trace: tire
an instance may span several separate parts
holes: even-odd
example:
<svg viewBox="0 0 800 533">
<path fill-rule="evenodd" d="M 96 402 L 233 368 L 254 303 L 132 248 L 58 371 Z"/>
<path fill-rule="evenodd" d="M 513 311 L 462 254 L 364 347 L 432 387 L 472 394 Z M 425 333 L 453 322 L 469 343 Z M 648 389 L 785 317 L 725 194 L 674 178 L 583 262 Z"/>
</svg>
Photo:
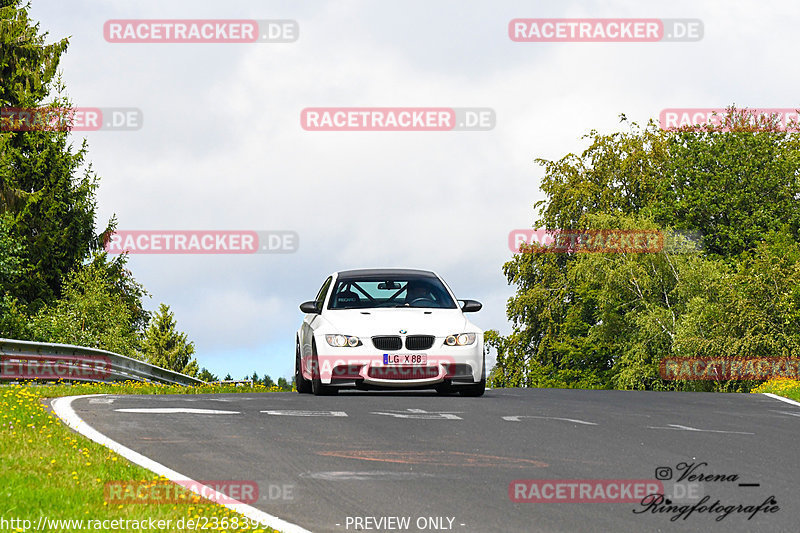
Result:
<svg viewBox="0 0 800 533">
<path fill-rule="evenodd" d="M 485 391 L 485 378 L 480 381 L 472 385 L 463 386 L 459 388 L 459 392 L 462 396 L 469 397 L 478 397 L 483 395 Z"/>
<path fill-rule="evenodd" d="M 319 396 L 329 395 L 338 393 L 338 388 L 333 387 L 322 384 L 320 373 L 320 366 L 318 360 L 315 343 L 312 342 L 312 373 L 311 388 L 314 395 Z"/>
<path fill-rule="evenodd" d="M 448 380 L 446 380 L 441 383 L 434 386 L 437 393 L 441 395 L 450 394 L 454 392 L 453 388 Z"/>
<path fill-rule="evenodd" d="M 484 395 L 485 391 L 486 382 L 485 359 L 484 355 L 482 366 L 481 380 L 473 385 L 469 385 L 459 388 L 459 392 L 462 396 L 469 397 L 479 397 Z"/>
<path fill-rule="evenodd" d="M 300 346 L 298 341 L 296 348 L 295 377 L 296 391 L 301 394 L 307 394 L 312 392 L 312 383 L 303 377 L 301 367 Z"/>
</svg>

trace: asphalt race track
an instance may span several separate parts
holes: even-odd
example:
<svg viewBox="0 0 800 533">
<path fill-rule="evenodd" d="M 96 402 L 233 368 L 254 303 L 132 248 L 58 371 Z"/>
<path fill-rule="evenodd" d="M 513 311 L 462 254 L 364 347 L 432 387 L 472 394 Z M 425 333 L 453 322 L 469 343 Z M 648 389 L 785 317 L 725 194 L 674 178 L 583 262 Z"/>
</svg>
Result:
<svg viewBox="0 0 800 533">
<path fill-rule="evenodd" d="M 312 531 L 454 531 L 458 532 L 705 531 L 798 531 L 800 527 L 800 465 L 797 443 L 800 436 L 800 407 L 762 395 L 530 389 L 488 390 L 484 397 L 439 396 L 432 392 L 344 392 L 327 398 L 287 393 L 220 395 L 109 396 L 77 399 L 71 404 L 78 416 L 102 434 L 194 480 L 249 480 L 259 483 L 259 499 L 252 506 Z M 717 512 L 694 512 L 685 519 L 634 500 L 626 502 L 511 502 L 509 490 L 515 480 L 655 480 L 658 475 L 674 506 L 690 506 L 707 495 L 706 509 L 718 500 Z M 772 512 L 736 512 L 735 505 L 757 507 L 773 496 Z M 522 485 L 521 495 L 531 496 L 530 485 Z M 719 508 L 734 505 L 726 517 Z M 214 414 L 186 409 L 228 412 Z"/>
</svg>

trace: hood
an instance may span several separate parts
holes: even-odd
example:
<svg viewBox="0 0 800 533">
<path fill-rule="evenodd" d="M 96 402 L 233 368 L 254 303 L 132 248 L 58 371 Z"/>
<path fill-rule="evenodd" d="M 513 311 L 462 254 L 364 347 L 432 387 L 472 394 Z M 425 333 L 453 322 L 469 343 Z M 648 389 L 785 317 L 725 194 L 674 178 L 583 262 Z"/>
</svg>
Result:
<svg viewBox="0 0 800 533">
<path fill-rule="evenodd" d="M 426 334 L 441 337 L 451 334 L 464 332 L 468 322 L 460 309 L 400 308 L 331 310 L 325 312 L 325 317 L 336 332 L 361 337 L 370 337 L 376 335 L 400 335 L 400 329 L 406 330 L 408 335 Z"/>
</svg>

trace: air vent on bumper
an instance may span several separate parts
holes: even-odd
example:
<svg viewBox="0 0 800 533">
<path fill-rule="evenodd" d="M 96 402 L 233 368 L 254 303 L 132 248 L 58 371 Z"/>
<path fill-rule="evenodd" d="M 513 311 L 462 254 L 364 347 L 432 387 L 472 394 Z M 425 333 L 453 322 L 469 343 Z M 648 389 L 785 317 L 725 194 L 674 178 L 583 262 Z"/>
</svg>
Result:
<svg viewBox="0 0 800 533">
<path fill-rule="evenodd" d="M 387 366 L 383 367 L 371 367 L 368 371 L 368 376 L 376 379 L 399 380 L 430 379 L 435 378 L 439 375 L 439 369 L 435 367 L 405 366 Z"/>
</svg>

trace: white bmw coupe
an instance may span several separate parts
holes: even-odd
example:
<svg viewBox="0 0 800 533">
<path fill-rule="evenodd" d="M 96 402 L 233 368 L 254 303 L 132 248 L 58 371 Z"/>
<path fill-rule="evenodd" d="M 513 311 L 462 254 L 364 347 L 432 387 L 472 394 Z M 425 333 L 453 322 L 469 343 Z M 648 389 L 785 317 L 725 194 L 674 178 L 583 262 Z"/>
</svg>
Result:
<svg viewBox="0 0 800 533">
<path fill-rule="evenodd" d="M 479 311 L 483 305 L 473 300 L 457 300 L 447 285 L 432 271 L 390 268 L 351 270 L 334 273 L 325 280 L 315 300 L 303 303 L 299 309 L 306 314 L 296 338 L 295 383 L 298 392 L 320 395 L 338 392 L 340 388 L 378 389 L 395 388 L 433 388 L 440 393 L 458 392 L 466 396 L 482 396 L 485 389 L 485 362 L 483 344 L 483 331 L 467 320 L 464 313 Z"/>
</svg>

